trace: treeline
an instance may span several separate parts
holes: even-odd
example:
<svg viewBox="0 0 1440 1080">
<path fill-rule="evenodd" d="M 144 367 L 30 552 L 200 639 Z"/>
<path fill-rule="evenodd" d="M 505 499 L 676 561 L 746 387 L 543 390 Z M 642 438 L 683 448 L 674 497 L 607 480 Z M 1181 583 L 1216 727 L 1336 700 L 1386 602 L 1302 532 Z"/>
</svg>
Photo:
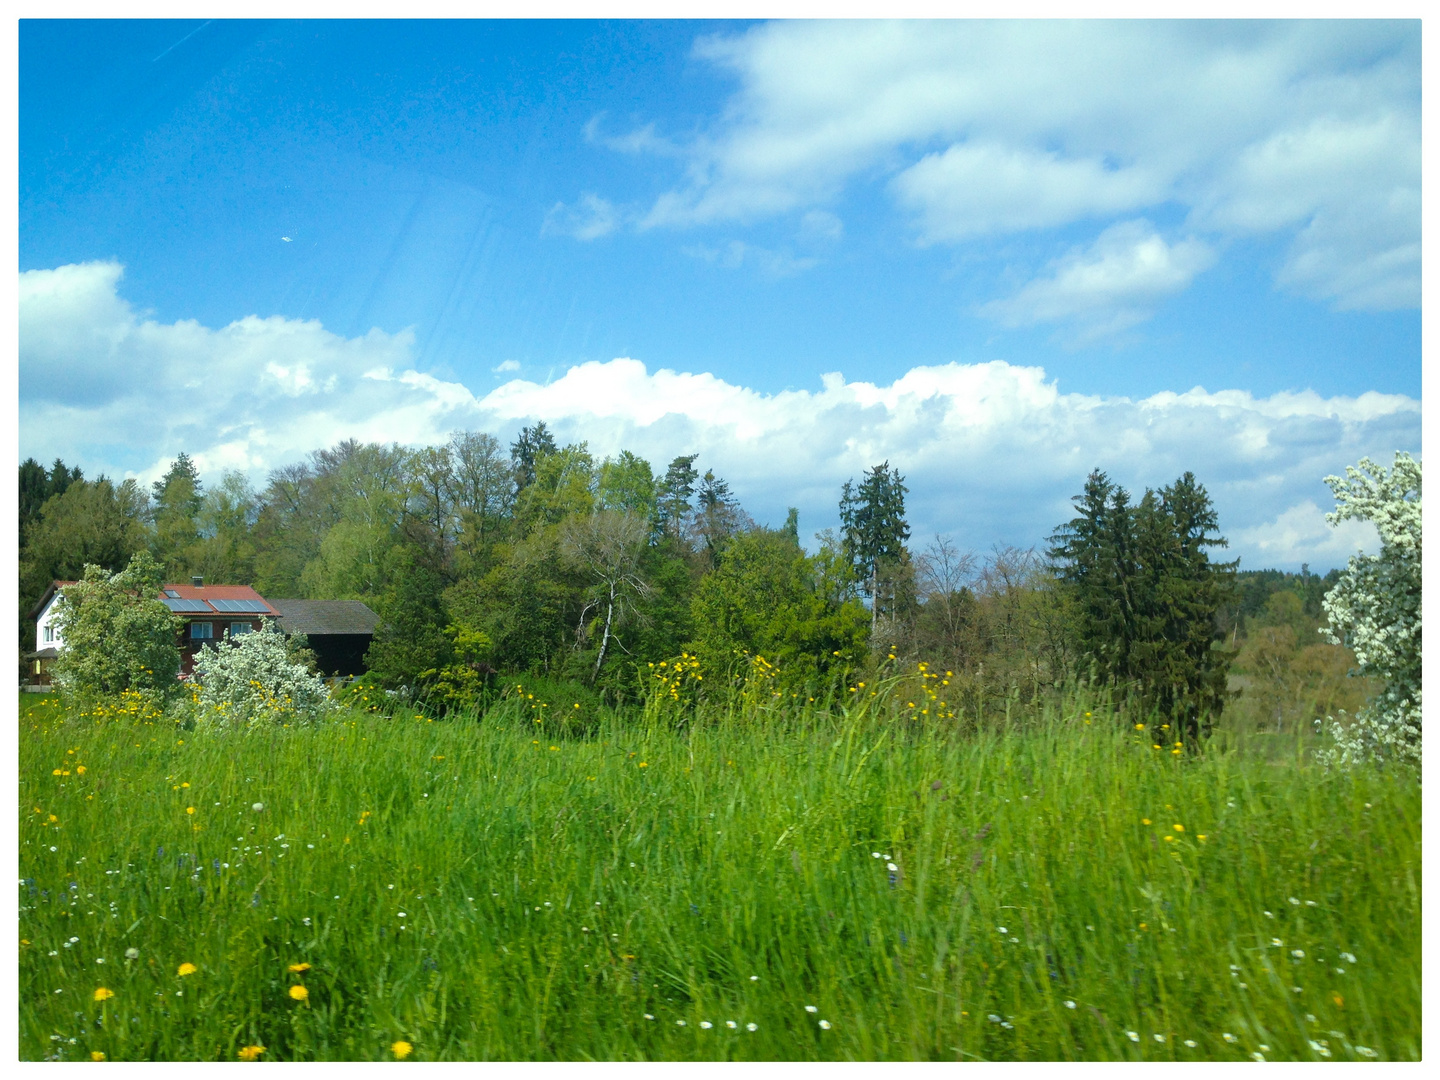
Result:
<svg viewBox="0 0 1440 1080">
<path fill-rule="evenodd" d="M 660 471 L 632 452 L 597 459 L 584 442 L 562 445 L 538 422 L 507 447 L 487 432 L 457 432 L 445 444 L 418 448 L 345 441 L 271 473 L 262 491 L 233 471 L 207 485 L 183 452 L 150 488 L 27 460 L 21 467 L 21 645 L 34 648 L 28 612 L 52 579 L 77 579 L 88 562 L 119 571 L 139 549 L 155 555 L 169 579 L 250 584 L 267 596 L 365 600 L 383 620 L 369 655 L 370 680 L 388 688 L 408 687 L 440 705 L 467 703 L 500 676 L 520 673 L 580 684 L 618 700 L 634 694 L 653 665 L 685 653 L 701 657 L 713 679 L 761 655 L 790 687 L 842 687 L 892 657 L 948 671 L 953 703 L 970 707 L 1038 693 L 1074 675 L 1128 688 L 1192 727 L 1223 704 L 1226 674 L 1246 625 L 1270 610 L 1273 594 L 1295 595 L 1302 611 L 1317 610 L 1325 583 L 1308 574 L 1242 573 L 1207 554 L 1223 544 L 1207 494 L 1189 475 L 1131 505 L 1128 494 L 1096 472 L 1044 552 L 999 547 L 980 557 L 942 537 L 911 547 L 903 477 L 886 462 L 866 471 L 839 492 L 840 529 L 819 532 L 814 555 L 801 546 L 797 510 L 776 528 L 752 520 L 721 477 L 684 454 Z"/>
</svg>

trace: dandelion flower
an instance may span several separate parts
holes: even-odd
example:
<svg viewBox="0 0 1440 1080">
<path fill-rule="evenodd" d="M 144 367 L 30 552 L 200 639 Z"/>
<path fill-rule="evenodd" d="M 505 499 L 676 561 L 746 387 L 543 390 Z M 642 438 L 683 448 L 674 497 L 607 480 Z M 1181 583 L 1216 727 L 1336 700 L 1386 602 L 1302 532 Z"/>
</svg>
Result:
<svg viewBox="0 0 1440 1080">
<path fill-rule="evenodd" d="M 305 986 L 296 984 L 290 987 L 288 992 L 290 997 L 297 1001 L 306 1001 L 308 998 L 308 991 Z"/>
<path fill-rule="evenodd" d="M 102 1061 L 106 1060 L 106 1055 L 100 1050 L 90 1052 L 90 1059 L 93 1061 Z"/>
<path fill-rule="evenodd" d="M 1151 820 L 1147 818 L 1142 818 L 1142 824 L 1147 826 L 1152 824 Z"/>
<path fill-rule="evenodd" d="M 179 965 L 177 972 L 177 976 L 182 977 L 190 975 L 194 973 L 198 970 L 195 964 L 184 962 Z"/>
<path fill-rule="evenodd" d="M 301 963 L 290 964 L 287 969 L 292 973 L 301 973 L 305 971 L 310 970 L 311 966 L 308 962 L 299 962 Z"/>
<path fill-rule="evenodd" d="M 237 1057 L 241 1060 L 246 1061 L 254 1061 L 267 1050 L 264 1046 L 251 1044 L 241 1048 L 237 1053 Z"/>
<path fill-rule="evenodd" d="M 95 1001 L 99 1002 L 112 998 L 114 995 L 112 991 L 104 987 L 96 988 L 93 996 Z"/>
<path fill-rule="evenodd" d="M 1172 825 L 1173 830 L 1177 832 L 1184 832 L 1185 830 L 1183 824 L 1176 823 Z"/>
<path fill-rule="evenodd" d="M 195 809 L 192 805 L 191 807 L 187 807 L 186 811 L 187 815 L 192 815 L 195 813 Z"/>
<path fill-rule="evenodd" d="M 396 1059 L 403 1059 L 409 1056 L 413 1049 L 412 1043 L 402 1040 L 398 1040 L 392 1044 L 390 1048 Z"/>
</svg>

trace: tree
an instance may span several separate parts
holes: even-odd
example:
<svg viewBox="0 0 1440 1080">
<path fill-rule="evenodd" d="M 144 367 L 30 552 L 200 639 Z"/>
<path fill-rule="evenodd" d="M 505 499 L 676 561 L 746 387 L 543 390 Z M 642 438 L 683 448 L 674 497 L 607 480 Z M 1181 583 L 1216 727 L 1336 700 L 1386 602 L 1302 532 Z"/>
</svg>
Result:
<svg viewBox="0 0 1440 1080">
<path fill-rule="evenodd" d="M 905 518 L 904 497 L 907 491 L 898 470 L 891 470 L 887 461 L 866 471 L 858 488 L 849 480 L 844 486 L 840 503 L 840 516 L 845 549 L 863 592 L 871 598 L 872 633 L 882 613 L 893 604 L 895 593 L 883 587 L 887 573 L 901 563 L 906 553 L 904 544 L 911 532 Z"/>
<path fill-rule="evenodd" d="M 637 515 L 648 521 L 655 512 L 657 488 L 650 463 L 627 450 L 622 450 L 616 459 L 605 459 L 601 466 L 598 483 L 597 502 L 601 509 L 626 512 Z"/>
<path fill-rule="evenodd" d="M 61 459 L 57 458 L 48 473 L 34 458 L 28 458 L 19 466 L 19 521 L 20 541 L 23 546 L 26 531 L 32 522 L 38 518 L 40 509 L 50 498 L 64 493 L 73 482 L 83 479 L 80 468 L 67 468 Z"/>
<path fill-rule="evenodd" d="M 1049 554 L 1055 574 L 1072 594 L 1080 653 L 1098 679 L 1125 687 L 1189 736 L 1198 736 L 1223 706 L 1227 671 L 1233 653 L 1216 647 L 1219 613 L 1232 596 L 1235 563 L 1211 563 L 1206 549 L 1226 546 L 1207 493 L 1189 472 L 1158 493 L 1147 489 L 1140 503 L 1132 505 L 1128 493 L 1096 469 L 1074 501 L 1079 514 L 1052 534 Z"/>
<path fill-rule="evenodd" d="M 102 475 L 93 481 L 74 480 L 63 493 L 49 498 L 26 531 L 20 565 L 20 605 L 22 620 L 54 580 L 78 580 L 89 563 L 116 573 L 125 567 L 133 553 L 149 547 L 150 538 L 147 526 L 148 503 L 144 493 L 132 479 L 115 486 Z M 21 641 L 33 642 L 34 623 L 26 620 L 22 624 Z"/>
<path fill-rule="evenodd" d="M 114 695 L 129 691 L 153 694 L 163 699 L 175 693 L 181 661 L 177 638 L 184 621 L 175 616 L 159 598 L 163 581 L 163 568 L 147 551 L 139 551 L 129 561 L 124 570 L 114 574 L 97 565 L 86 565 L 81 581 L 63 588 L 57 618 L 58 628 L 65 644 L 53 667 L 55 683 L 67 692 L 83 695 Z"/>
<path fill-rule="evenodd" d="M 517 495 L 535 481 L 537 463 L 542 458 L 556 452 L 557 446 L 551 433 L 541 420 L 532 427 L 524 427 L 511 447 L 515 484 L 515 491 Z"/>
<path fill-rule="evenodd" d="M 487 569 L 490 552 L 495 542 L 502 537 L 513 507 L 515 490 L 513 469 L 497 438 L 487 433 L 463 431 L 452 433 L 449 445 L 454 465 L 455 503 L 460 519 L 459 551 L 462 570 Z"/>
<path fill-rule="evenodd" d="M 690 530 L 707 571 L 717 566 L 720 555 L 731 538 L 752 524 L 730 491 L 728 483 L 714 475 L 713 470 L 707 470 L 701 481 L 696 508 L 690 521 Z"/>
<path fill-rule="evenodd" d="M 1326 516 L 1331 525 L 1350 519 L 1373 522 L 1380 536 L 1380 553 L 1351 555 L 1346 570 L 1322 602 L 1329 621 L 1323 632 L 1332 643 L 1348 645 L 1354 652 L 1359 674 L 1383 680 L 1384 688 L 1377 698 L 1358 711 L 1351 722 L 1335 726 L 1335 758 L 1343 763 L 1371 759 L 1419 763 L 1421 758 L 1422 690 L 1421 465 L 1408 454 L 1398 451 L 1389 470 L 1367 458 L 1346 469 L 1346 477 L 1328 476 L 1324 479 L 1336 498 L 1337 508 Z"/>
<path fill-rule="evenodd" d="M 252 531 L 256 523 L 259 510 L 258 498 L 244 474 L 237 471 L 224 473 L 219 484 L 205 492 L 197 521 L 200 537 L 192 552 L 191 568 L 209 583 L 251 584 L 254 579 L 256 546 Z"/>
<path fill-rule="evenodd" d="M 392 689 L 404 686 L 415 688 L 451 660 L 452 641 L 443 631 L 448 622 L 441 598 L 444 583 L 436 571 L 417 558 L 414 551 L 403 545 L 392 548 L 387 554 L 386 587 L 376 602 L 380 621 L 364 660 L 369 674 L 382 686 Z"/>
<path fill-rule="evenodd" d="M 612 641 L 619 643 L 617 634 L 622 622 L 639 614 L 639 603 L 650 595 L 652 590 L 639 571 L 649 529 L 645 517 L 623 511 L 603 510 L 591 515 L 574 515 L 566 521 L 561 533 L 561 553 L 568 562 L 582 571 L 589 580 L 585 601 L 577 621 L 577 647 L 594 635 L 598 623 L 600 640 L 591 677 L 592 683 L 599 677 Z"/>
<path fill-rule="evenodd" d="M 692 465 L 699 454 L 674 457 L 659 487 L 656 510 L 657 518 L 657 528 L 660 533 L 678 539 L 686 516 L 689 512 L 698 474 Z"/>
<path fill-rule="evenodd" d="M 853 665 L 865 649 L 868 617 L 858 601 L 833 599 L 833 583 L 824 581 L 820 567 L 781 530 L 758 528 L 735 537 L 723 553 L 717 569 L 700 580 L 691 609 L 696 635 L 694 647 L 711 669 L 725 669 L 740 653 L 761 656 L 780 670 L 782 680 L 795 687 L 822 679 L 833 669 Z"/>
<path fill-rule="evenodd" d="M 198 519 L 203 503 L 203 487 L 195 464 L 186 453 L 180 452 L 163 477 L 152 484 L 155 531 L 154 543 L 156 555 L 165 566 L 171 581 L 180 578 L 189 567 L 193 553 L 191 549 L 200 536 Z"/>
</svg>

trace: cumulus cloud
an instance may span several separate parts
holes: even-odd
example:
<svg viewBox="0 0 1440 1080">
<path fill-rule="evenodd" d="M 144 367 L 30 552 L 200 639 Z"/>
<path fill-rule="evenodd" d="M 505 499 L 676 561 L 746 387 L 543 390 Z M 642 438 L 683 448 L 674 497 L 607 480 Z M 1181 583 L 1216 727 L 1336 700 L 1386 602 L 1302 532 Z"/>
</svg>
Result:
<svg viewBox="0 0 1440 1080">
<path fill-rule="evenodd" d="M 995 542 L 1035 545 L 1072 512 L 1069 501 L 1097 465 L 1133 490 L 1167 483 L 1188 468 L 1206 484 L 1245 565 L 1325 566 L 1343 554 L 1356 535 L 1320 532 L 1314 523 L 1327 494 L 1321 479 L 1366 455 L 1386 461 L 1394 450 L 1420 448 L 1420 402 L 1397 394 L 1323 398 L 1311 391 L 1258 398 L 1239 390 L 1169 392 L 1138 400 L 1066 393 L 1040 369 L 999 361 L 918 366 L 886 386 L 827 374 L 817 388 L 768 394 L 708 374 L 658 369 L 629 358 L 576 365 L 546 386 L 516 377 L 480 396 L 465 385 L 416 370 L 414 342 L 408 333 L 340 337 L 313 321 L 250 317 L 214 330 L 189 320 L 165 325 L 133 310 L 116 291 L 123 275 L 115 264 L 93 263 L 20 275 L 21 454 L 80 463 L 87 471 L 154 479 L 180 449 L 192 453 L 205 476 L 236 467 L 263 481 L 266 471 L 347 437 L 415 445 L 438 442 L 458 428 L 490 430 L 509 440 L 522 424 L 544 418 L 562 440 L 585 439 L 599 455 L 630 448 L 662 468 L 674 455 L 694 452 L 726 479 L 759 520 L 783 521 L 787 505 L 800 507 L 804 534 L 835 523 L 839 487 L 885 459 L 906 474 L 916 543 L 940 531 L 980 550 Z"/>
<path fill-rule="evenodd" d="M 1214 263 L 1214 251 L 1203 242 L 1189 238 L 1169 245 L 1148 221 L 1140 220 L 1120 223 L 1104 231 L 1089 248 L 1077 249 L 1053 263 L 1048 274 L 1030 282 L 1011 298 L 990 302 L 980 312 L 1008 326 L 1055 322 L 1067 324 L 1076 343 L 1086 343 L 1118 334 L 1150 318 L 1160 301 L 1187 288 L 1194 276 Z"/>
<path fill-rule="evenodd" d="M 1349 309 L 1419 305 L 1420 79 L 1418 22 L 1369 21 L 1208 22 L 955 20 L 936 23 L 782 21 L 699 41 L 696 55 L 734 77 L 738 88 L 713 123 L 685 143 L 686 181 L 660 195 L 640 221 L 641 228 L 744 223 L 833 203 L 850 185 L 884 177 L 921 243 L 943 243 L 1146 211 L 1168 203 L 1190 210 L 1193 227 L 1229 235 L 1276 234 L 1294 242 L 1277 280 L 1294 291 Z M 641 152 L 651 140 L 672 155 L 676 147 L 646 126 L 624 148 Z"/>
</svg>

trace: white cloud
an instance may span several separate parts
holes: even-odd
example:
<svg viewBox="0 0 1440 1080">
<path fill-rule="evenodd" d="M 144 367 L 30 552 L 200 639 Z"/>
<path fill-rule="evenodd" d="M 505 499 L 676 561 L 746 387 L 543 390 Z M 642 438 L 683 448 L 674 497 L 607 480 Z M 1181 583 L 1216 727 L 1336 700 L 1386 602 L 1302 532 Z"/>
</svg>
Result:
<svg viewBox="0 0 1440 1080">
<path fill-rule="evenodd" d="M 513 359 L 508 359 L 491 369 L 493 373 L 498 374 L 519 371 L 522 365 L 517 361 Z"/>
<path fill-rule="evenodd" d="M 578 365 L 547 385 L 513 378 L 480 397 L 464 385 L 414 370 L 415 344 L 408 333 L 341 338 L 316 322 L 250 317 L 215 330 L 189 320 L 165 325 L 133 311 L 118 294 L 120 267 L 99 262 L 20 275 L 21 454 L 81 464 L 87 471 L 154 479 L 180 449 L 192 453 L 205 476 L 238 467 L 262 482 L 267 470 L 347 437 L 415 445 L 440 441 L 457 428 L 492 430 L 508 440 L 522 424 L 544 418 L 562 439 L 586 439 L 600 455 L 631 448 L 662 468 L 674 455 L 694 452 L 725 477 L 759 520 L 783 521 L 787 505 L 801 508 L 804 535 L 835 522 L 839 485 L 886 458 L 906 475 L 915 541 L 942 530 L 975 549 L 997 542 L 1036 544 L 1071 513 L 1069 501 L 1097 465 L 1133 490 L 1166 483 L 1192 469 L 1215 497 L 1222 524 L 1248 565 L 1326 566 L 1351 539 L 1317 532 L 1313 509 L 1328 499 L 1321 479 L 1366 455 L 1388 461 L 1393 450 L 1420 448 L 1420 402 L 1398 395 L 1323 398 L 1311 391 L 1258 398 L 1239 390 L 1158 394 L 1142 400 L 1063 393 L 1042 369 L 998 361 L 916 367 L 886 386 L 826 375 L 818 389 L 763 393 L 707 374 L 648 368 L 634 358 Z"/>
<path fill-rule="evenodd" d="M 576 206 L 570 206 L 562 202 L 557 202 L 548 213 L 542 227 L 542 233 L 567 235 L 582 241 L 595 240 L 613 233 L 620 224 L 621 212 L 610 202 L 592 193 L 584 193 Z"/>
<path fill-rule="evenodd" d="M 1162 300 L 1187 288 L 1194 276 L 1214 264 L 1214 251 L 1203 242 L 1191 238 L 1168 245 L 1150 223 L 1142 220 L 1119 223 L 1104 231 L 1088 249 L 1076 249 L 1051 265 L 1049 275 L 1029 282 L 1011 298 L 989 302 L 980 312 L 1008 326 L 1053 322 L 1067 323 L 1076 342 L 1089 342 L 1120 333 L 1149 318 Z"/>
<path fill-rule="evenodd" d="M 913 216 L 918 240 L 933 244 L 1150 210 L 1167 203 L 1192 210 L 1194 227 L 1222 234 L 1275 233 L 1294 242 L 1277 280 L 1290 289 L 1353 309 L 1415 306 L 1419 303 L 1420 81 L 1418 22 L 952 21 L 937 22 L 781 21 L 697 43 L 697 56 L 736 77 L 738 89 L 709 127 L 686 143 L 686 181 L 656 198 L 640 227 L 744 223 L 833 203 L 849 185 L 887 178 L 898 203 Z M 625 148 L 642 151 L 650 139 L 672 154 L 675 146 L 645 126 Z"/>
<path fill-rule="evenodd" d="M 1350 555 L 1362 550 L 1375 554 L 1380 548 L 1379 534 L 1372 523 L 1349 520 L 1332 527 L 1325 520 L 1325 512 L 1314 501 L 1306 500 L 1285 510 L 1272 519 L 1239 531 L 1230 538 L 1233 545 L 1255 552 L 1257 566 L 1267 560 L 1294 562 L 1296 552 L 1309 552 L 1306 560 L 1316 565 L 1345 567 Z"/>
<path fill-rule="evenodd" d="M 989 143 L 963 143 L 927 156 L 897 176 L 892 184 L 902 205 L 916 212 L 922 242 L 958 241 L 974 235 L 1010 232 L 1061 225 L 1080 219 L 1132 210 L 1158 201 L 1166 189 L 1159 179 L 1136 168 L 1109 169 L 1101 157 L 1063 159 L 1056 153 Z"/>
</svg>

